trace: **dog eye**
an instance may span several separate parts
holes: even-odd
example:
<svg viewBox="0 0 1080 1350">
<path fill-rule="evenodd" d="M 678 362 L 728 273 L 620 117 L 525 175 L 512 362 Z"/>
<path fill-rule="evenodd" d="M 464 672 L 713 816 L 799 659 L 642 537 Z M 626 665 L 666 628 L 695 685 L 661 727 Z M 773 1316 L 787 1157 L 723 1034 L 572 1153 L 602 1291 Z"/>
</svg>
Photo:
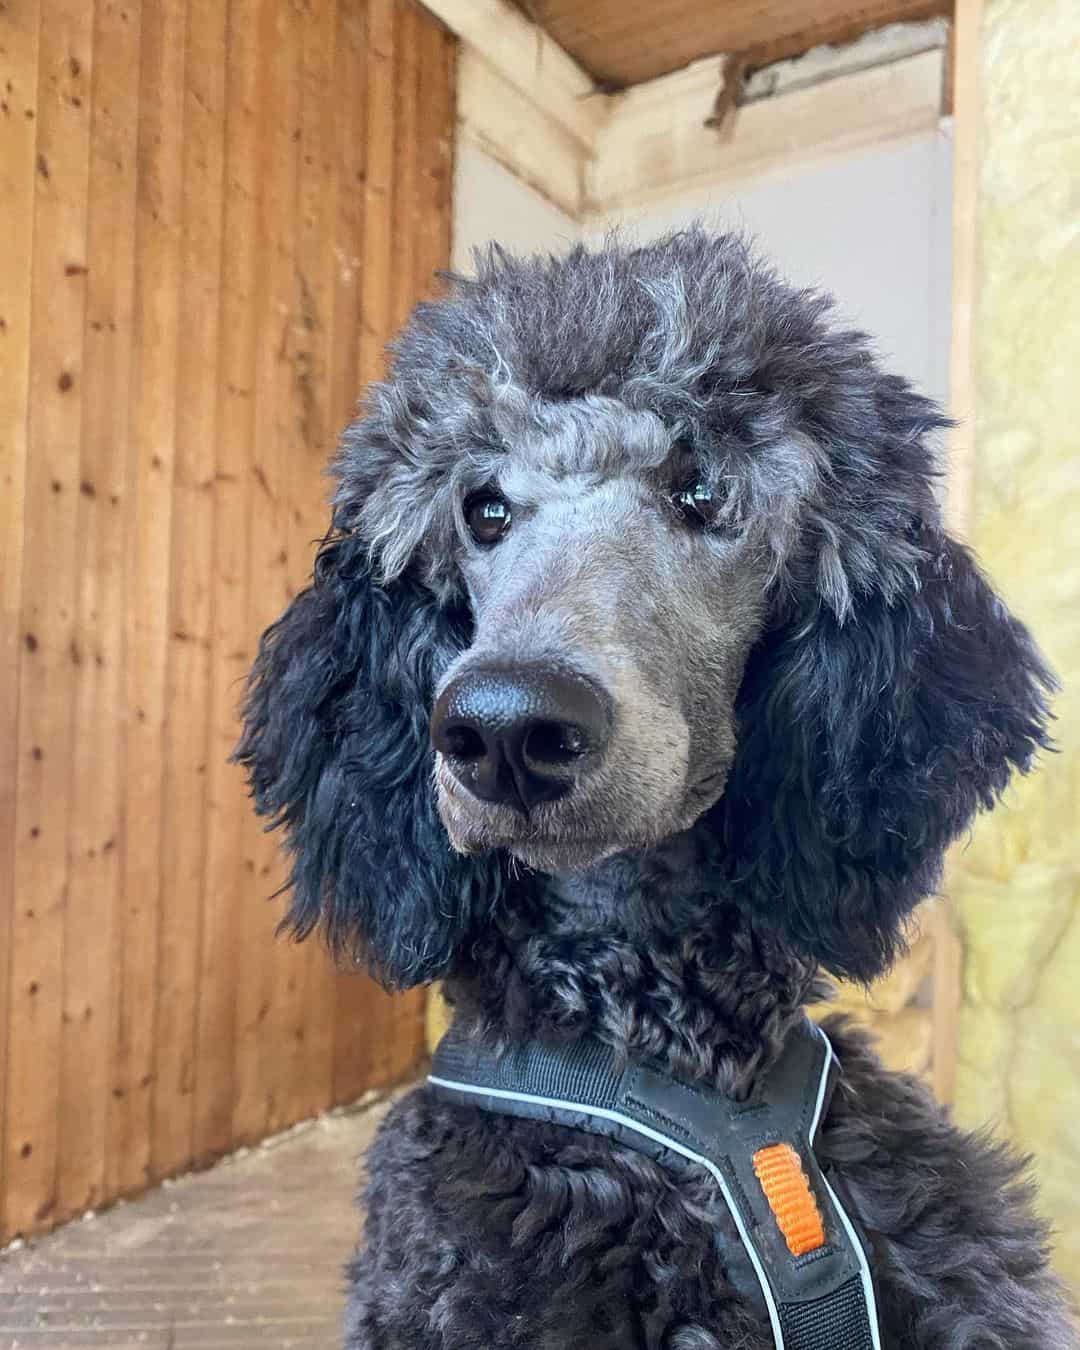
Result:
<svg viewBox="0 0 1080 1350">
<path fill-rule="evenodd" d="M 697 481 L 673 494 L 672 501 L 680 515 L 688 522 L 705 525 L 712 523 L 719 513 L 720 500 L 705 482 Z"/>
<path fill-rule="evenodd" d="M 464 509 L 465 519 L 471 534 L 476 542 L 485 546 L 493 545 L 508 531 L 512 517 L 510 505 L 500 496 L 490 490 L 475 494 L 466 500 Z"/>
</svg>

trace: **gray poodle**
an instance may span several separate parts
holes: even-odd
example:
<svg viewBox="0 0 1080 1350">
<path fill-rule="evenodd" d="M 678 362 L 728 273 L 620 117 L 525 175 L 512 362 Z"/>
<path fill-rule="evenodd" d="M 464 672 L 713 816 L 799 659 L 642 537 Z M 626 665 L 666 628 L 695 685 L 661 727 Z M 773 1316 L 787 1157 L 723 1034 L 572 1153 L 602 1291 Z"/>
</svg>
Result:
<svg viewBox="0 0 1080 1350">
<path fill-rule="evenodd" d="M 590 1036 L 630 1061 L 737 1102 L 769 1068 L 828 972 L 867 980 L 886 968 L 902 943 L 904 916 L 939 883 L 944 850 L 1044 746 L 1050 677 L 1031 639 L 941 523 L 931 445 L 947 422 L 936 407 L 879 365 L 865 336 L 834 326 L 826 297 L 788 287 L 737 238 L 693 229 L 637 249 L 614 243 L 559 258 L 517 260 L 494 248 L 445 300 L 420 306 L 396 344 L 393 372 L 342 439 L 331 528 L 310 585 L 264 637 L 249 688 L 241 747 L 258 810 L 283 827 L 293 859 L 290 927 L 301 937 L 316 929 L 394 988 L 444 978 L 460 1034 L 491 1047 L 565 1047 Z M 675 1167 L 603 1135 L 445 1100 L 425 1085 L 393 1108 L 370 1155 L 366 1247 L 352 1266 L 346 1344 L 359 1350 L 628 1350 L 766 1350 L 775 1340 L 731 1217 L 702 1167 Z M 871 1263 L 886 1350 L 1059 1349 L 1076 1344 L 1021 1165 L 1002 1145 L 957 1130 L 916 1080 L 885 1071 L 859 1032 L 831 1019 L 841 1075 L 815 1142 L 816 1159 L 842 1191 Z"/>
</svg>

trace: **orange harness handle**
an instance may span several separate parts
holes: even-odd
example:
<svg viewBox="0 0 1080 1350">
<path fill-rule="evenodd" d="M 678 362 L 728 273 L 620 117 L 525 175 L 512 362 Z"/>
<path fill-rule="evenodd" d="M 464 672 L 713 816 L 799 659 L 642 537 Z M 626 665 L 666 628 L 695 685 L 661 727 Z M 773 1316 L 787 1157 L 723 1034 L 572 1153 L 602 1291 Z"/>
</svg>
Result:
<svg viewBox="0 0 1080 1350">
<path fill-rule="evenodd" d="M 820 1212 L 797 1153 L 790 1144 L 780 1143 L 762 1148 L 753 1154 L 753 1168 L 774 1217 L 792 1255 L 799 1258 L 825 1245 L 825 1232 Z"/>
</svg>

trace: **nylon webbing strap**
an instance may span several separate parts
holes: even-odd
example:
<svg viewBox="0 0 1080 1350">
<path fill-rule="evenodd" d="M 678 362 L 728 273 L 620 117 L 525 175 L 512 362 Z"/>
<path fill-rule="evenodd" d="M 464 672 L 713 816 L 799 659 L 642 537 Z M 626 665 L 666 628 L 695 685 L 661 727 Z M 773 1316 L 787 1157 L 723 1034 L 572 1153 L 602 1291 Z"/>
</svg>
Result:
<svg viewBox="0 0 1080 1350">
<path fill-rule="evenodd" d="M 527 1042 L 500 1056 L 451 1028 L 435 1052 L 429 1084 L 441 1096 L 498 1113 L 541 1119 L 605 1135 L 669 1165 L 685 1160 L 705 1167 L 716 1181 L 752 1265 L 766 1307 L 777 1350 L 881 1350 L 872 1280 L 864 1247 L 815 1156 L 812 1144 L 831 1091 L 836 1060 L 825 1033 L 806 1018 L 792 1029 L 776 1062 L 758 1078 L 748 1099 L 737 1104 L 702 1088 L 683 1084 L 634 1063 L 620 1070 L 610 1047 L 589 1038 L 556 1049 Z"/>
</svg>

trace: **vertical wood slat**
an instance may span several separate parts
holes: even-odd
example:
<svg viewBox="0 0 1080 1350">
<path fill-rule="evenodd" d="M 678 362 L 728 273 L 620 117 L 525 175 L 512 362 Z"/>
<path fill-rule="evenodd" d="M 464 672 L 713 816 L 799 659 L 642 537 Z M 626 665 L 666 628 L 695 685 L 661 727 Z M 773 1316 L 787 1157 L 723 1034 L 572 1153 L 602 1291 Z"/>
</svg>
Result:
<svg viewBox="0 0 1080 1350">
<path fill-rule="evenodd" d="M 367 31 L 367 144 L 363 242 L 361 258 L 361 304 L 359 346 L 359 385 L 361 389 L 382 373 L 386 338 L 391 326 L 392 225 L 391 216 L 394 175 L 394 137 L 395 11 L 400 0 L 368 0 Z"/>
<path fill-rule="evenodd" d="M 420 228 L 410 229 L 408 223 L 414 221 L 419 224 L 418 208 L 419 200 L 418 121 L 421 16 L 411 1 L 397 6 L 395 17 L 394 103 L 395 107 L 393 188 L 391 195 L 391 234 L 393 241 L 394 262 L 390 272 L 390 327 L 395 330 L 406 320 L 415 298 L 416 238 Z"/>
<path fill-rule="evenodd" d="M 16 785 L 20 666 L 24 640 L 21 619 L 29 396 L 36 141 L 38 105 L 38 47 L 39 21 L 36 3 L 26 3 L 8 17 L 0 50 L 0 81 L 6 92 L 7 114 L 0 123 L 0 201 L 4 202 L 5 247 L 0 253 L 0 1009 L 5 1017 L 0 1029 L 0 1232 L 5 1227 L 5 1179 L 9 1174 L 9 1158 L 22 1147 L 4 1133 L 11 1106 L 7 1090 L 8 1035 L 14 930 L 16 831 Z"/>
<path fill-rule="evenodd" d="M 94 1206 L 104 1193 L 109 1097 L 105 1087 L 111 1073 L 117 910 L 120 903 L 123 757 L 115 751 L 122 714 L 125 583 L 123 513 L 127 505 L 126 429 L 131 357 L 136 164 L 137 92 L 128 74 L 139 62 L 139 0 L 124 5 L 97 4 L 94 16 L 87 246 L 81 265 L 86 267 L 81 464 L 78 475 L 77 567 L 78 607 L 70 654 L 74 701 L 71 753 L 71 822 L 69 834 L 69 891 L 66 917 L 59 1116 L 58 1209 L 65 1214 Z"/>
<path fill-rule="evenodd" d="M 329 401 L 329 416 L 335 433 L 345 426 L 355 414 L 361 388 L 359 380 L 359 325 L 360 275 L 367 168 L 368 62 L 366 0 L 338 0 L 334 87 L 352 91 L 343 116 L 339 117 L 336 135 L 338 169 L 337 216 L 332 245 L 334 260 L 334 283 Z"/>
<path fill-rule="evenodd" d="M 45 1224 L 56 1214 L 64 926 L 68 895 L 67 834 L 69 825 L 72 700 L 70 649 L 74 634 L 78 470 L 82 407 L 82 360 L 92 37 L 92 14 L 80 0 L 56 1 L 42 17 L 39 42 L 34 238 L 30 335 L 30 387 L 23 548 L 15 825 L 16 836 L 7 1021 L 5 1168 L 5 1226 L 13 1230 Z"/>
<path fill-rule="evenodd" d="M 250 366 L 246 376 L 251 408 L 243 493 L 247 512 L 245 572 L 247 579 L 242 629 L 251 645 L 246 659 L 253 659 L 260 626 L 259 594 L 277 579 L 261 554 L 265 517 L 274 505 L 264 465 L 268 400 L 265 355 L 274 321 L 268 279 L 273 250 L 272 149 L 275 94 L 280 75 L 278 17 L 272 0 L 258 0 L 255 7 L 257 66 L 253 95 L 253 121 L 252 288 L 248 299 L 252 328 Z M 268 1121 L 261 1049 L 262 1027 L 270 1011 L 273 969 L 267 936 L 275 917 L 265 900 L 282 882 L 286 870 L 249 807 L 240 817 L 241 889 L 235 898 L 237 943 L 246 965 L 245 977 L 237 986 L 234 1005 L 231 1138 L 246 1144 L 266 1133 Z"/>
<path fill-rule="evenodd" d="M 156 0 L 143 7 L 139 80 L 133 349 L 128 454 L 129 507 L 126 516 L 127 601 L 125 643 L 125 819 L 116 1042 L 110 1110 L 107 1180 L 111 1194 L 136 1191 L 150 1179 L 163 807 L 162 798 L 170 552 L 180 288 L 179 279 L 182 214 L 182 152 L 186 42 L 185 0 Z"/>
<path fill-rule="evenodd" d="M 457 44 L 452 34 L 436 25 L 422 24 L 419 36 L 419 121 L 417 129 L 418 169 L 413 290 L 418 297 L 428 299 L 440 293 L 442 284 L 436 275 L 450 255 L 452 218 L 454 97 Z"/>
<path fill-rule="evenodd" d="M 195 1051 L 205 838 L 213 507 L 214 441 L 221 239 L 226 7 L 217 0 L 187 0 L 183 123 L 181 236 L 174 463 L 173 467 L 162 803 L 163 819 L 159 913 L 151 1164 L 154 1177 L 168 1176 L 191 1160 L 196 1067 Z"/>
<path fill-rule="evenodd" d="M 222 278 L 214 495 L 215 507 L 210 690 L 210 732 L 207 761 L 207 842 L 204 880 L 197 1037 L 198 1068 L 193 1139 L 194 1161 L 212 1158 L 231 1145 L 236 1045 L 237 970 L 250 953 L 241 951 L 238 897 L 246 894 L 242 842 L 250 825 L 251 810 L 241 786 L 239 769 L 227 762 L 237 738 L 236 711 L 239 685 L 255 653 L 247 627 L 249 518 L 252 465 L 255 258 L 258 65 L 259 0 L 232 0 L 229 6 L 224 217 L 221 260 Z"/>
<path fill-rule="evenodd" d="M 239 689 L 260 632 L 309 576 L 313 541 L 326 527 L 324 464 L 396 324 L 449 258 L 448 148 L 453 124 L 453 40 L 410 0 L 226 0 L 26 0 L 0 9 L 5 250 L 0 260 L 0 505 L 3 686 L 0 690 L 0 790 L 15 808 L 0 821 L 0 959 L 2 1155 L 0 1239 L 36 1230 L 411 1071 L 422 1052 L 421 995 L 391 1000 L 361 976 L 333 974 L 322 950 L 274 940 L 280 905 L 267 901 L 284 874 L 277 838 L 264 836 L 227 755 L 235 741 Z"/>
</svg>

